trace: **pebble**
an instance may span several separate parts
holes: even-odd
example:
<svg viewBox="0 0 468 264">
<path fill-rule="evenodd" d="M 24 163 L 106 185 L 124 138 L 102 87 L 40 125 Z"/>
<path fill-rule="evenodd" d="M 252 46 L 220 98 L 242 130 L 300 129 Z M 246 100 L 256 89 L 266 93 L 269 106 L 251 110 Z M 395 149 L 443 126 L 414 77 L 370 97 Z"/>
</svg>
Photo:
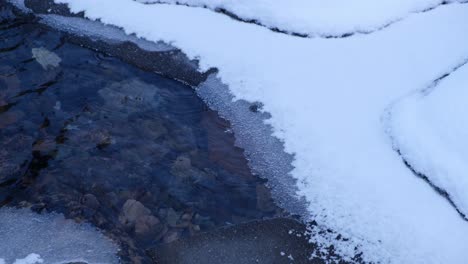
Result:
<svg viewBox="0 0 468 264">
<path fill-rule="evenodd" d="M 81 199 L 81 203 L 85 206 L 92 209 L 97 209 L 100 205 L 100 204 L 97 198 L 92 194 L 85 194 Z"/>
<path fill-rule="evenodd" d="M 164 236 L 163 241 L 165 243 L 170 243 L 175 241 L 179 239 L 179 232 L 175 231 L 176 230 L 172 230 L 170 231 Z"/>
</svg>

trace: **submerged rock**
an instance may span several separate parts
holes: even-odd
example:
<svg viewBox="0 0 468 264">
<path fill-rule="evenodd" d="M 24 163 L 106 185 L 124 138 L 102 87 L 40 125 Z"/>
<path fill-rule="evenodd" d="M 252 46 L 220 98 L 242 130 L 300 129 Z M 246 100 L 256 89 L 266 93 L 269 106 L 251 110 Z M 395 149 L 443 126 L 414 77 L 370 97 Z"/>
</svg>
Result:
<svg viewBox="0 0 468 264">
<path fill-rule="evenodd" d="M 33 58 L 42 66 L 44 70 L 48 70 L 52 68 L 58 67 L 61 61 L 61 58 L 56 54 L 42 47 L 40 48 L 33 48 L 32 50 Z"/>
<path fill-rule="evenodd" d="M 283 218 L 252 222 L 220 229 L 211 232 L 199 234 L 187 239 L 180 240 L 149 250 L 149 253 L 153 258 L 156 263 L 186 264 L 195 263 L 218 263 L 231 264 L 263 263 L 267 264 L 274 263 L 323 263 L 323 261 L 310 258 L 315 246 L 309 243 L 307 236 L 303 235 L 306 231 L 306 226 L 295 220 Z M 166 235 L 165 240 L 166 243 L 176 240 L 177 232 L 172 230 Z"/>
<path fill-rule="evenodd" d="M 139 218 L 145 217 L 150 215 L 151 213 L 149 209 L 144 206 L 141 202 L 132 199 L 128 199 L 123 206 L 121 214 L 119 218 L 120 222 L 125 225 L 132 226 L 134 225 Z"/>
</svg>

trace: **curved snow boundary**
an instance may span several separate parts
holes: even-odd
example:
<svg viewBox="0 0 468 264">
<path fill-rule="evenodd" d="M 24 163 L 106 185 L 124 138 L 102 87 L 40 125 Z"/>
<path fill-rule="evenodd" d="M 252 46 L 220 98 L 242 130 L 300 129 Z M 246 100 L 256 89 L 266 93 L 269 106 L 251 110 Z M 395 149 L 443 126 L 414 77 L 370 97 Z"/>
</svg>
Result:
<svg viewBox="0 0 468 264">
<path fill-rule="evenodd" d="M 71 220 L 67 220 L 61 215 L 53 213 L 45 214 L 37 214 L 27 209 L 16 209 L 4 207 L 0 209 L 0 237 L 2 241 L 0 244 L 0 264 L 2 259 L 6 263 L 37 263 L 58 264 L 65 263 L 82 262 L 90 264 L 104 264 L 120 263 L 117 254 L 118 250 L 117 246 L 90 225 L 76 223 Z M 34 256 L 40 256 L 41 262 Z"/>
<path fill-rule="evenodd" d="M 468 6 L 459 4 L 447 5 L 426 13 L 412 16 L 384 30 L 369 35 L 344 39 L 314 39 L 294 38 L 253 25 L 237 22 L 205 9 L 168 5 L 144 5 L 126 0 L 100 0 L 99 5 L 93 0 L 59 0 L 69 4 L 74 12 L 84 11 L 88 18 L 123 28 L 128 32 L 152 41 L 162 40 L 182 49 L 191 59 L 199 58 L 201 71 L 217 66 L 219 77 L 237 99 L 263 103 L 262 110 L 271 114 L 271 118 L 266 122 L 274 128 L 274 135 L 283 141 L 287 152 L 295 155 L 292 174 L 297 179 L 300 192 L 310 204 L 308 209 L 319 225 L 328 227 L 350 237 L 350 246 L 333 244 L 339 253 L 352 256 L 356 246 L 362 246 L 365 260 L 384 263 L 464 263 L 468 244 L 468 226 L 445 200 L 434 192 L 425 182 L 413 176 L 394 151 L 382 128 L 381 115 L 388 103 L 439 76 L 468 53 Z"/>
<path fill-rule="evenodd" d="M 145 4 L 170 4 L 206 8 L 225 15 L 233 19 L 247 23 L 252 23 L 269 29 L 275 32 L 282 33 L 298 37 L 309 38 L 319 37 L 324 38 L 345 38 L 357 35 L 370 34 L 388 27 L 395 23 L 399 22 L 411 15 L 427 12 L 444 5 L 456 3 L 466 3 L 466 0 L 439 0 L 383 1 L 337 1 L 329 3 L 325 1 L 314 1 L 296 0 L 290 1 L 248 0 L 243 1 L 221 0 L 132 0 Z"/>
<path fill-rule="evenodd" d="M 461 64 L 434 81 L 431 85 L 404 98 L 391 105 L 386 115 L 386 121 L 388 125 L 388 133 L 392 140 L 395 150 L 401 155 L 404 162 L 418 176 L 424 179 L 438 192 L 449 200 L 464 219 L 467 220 L 468 210 L 468 155 L 467 151 L 468 121 L 466 113 L 468 109 L 467 101 L 468 97 L 467 89 L 468 85 L 468 60 L 464 60 Z"/>
<path fill-rule="evenodd" d="M 268 179 L 267 185 L 270 189 L 275 200 L 281 207 L 286 209 L 289 213 L 301 216 L 306 220 L 311 219 L 307 210 L 307 203 L 304 198 L 297 195 L 298 191 L 296 180 L 290 176 L 290 172 L 292 169 L 293 155 L 284 152 L 284 146 L 282 141 L 275 137 L 270 136 L 273 132 L 272 126 L 264 122 L 271 117 L 268 113 L 262 112 L 262 105 L 259 103 L 250 103 L 244 100 L 235 100 L 228 87 L 217 78 L 216 74 L 211 74 L 206 81 L 195 88 L 198 96 L 204 100 L 211 109 L 217 111 L 220 116 L 230 121 L 231 126 L 236 138 L 236 145 L 244 149 L 244 153 L 249 163 L 250 167 L 255 174 Z"/>
</svg>

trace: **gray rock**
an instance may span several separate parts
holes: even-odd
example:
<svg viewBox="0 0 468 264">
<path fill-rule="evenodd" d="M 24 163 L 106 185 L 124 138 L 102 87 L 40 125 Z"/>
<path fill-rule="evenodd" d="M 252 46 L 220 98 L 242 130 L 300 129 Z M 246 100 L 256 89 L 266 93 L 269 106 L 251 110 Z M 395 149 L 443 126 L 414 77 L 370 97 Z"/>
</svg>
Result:
<svg viewBox="0 0 468 264">
<path fill-rule="evenodd" d="M 119 221 L 123 224 L 129 226 L 134 226 L 136 222 L 138 219 L 143 217 L 150 216 L 151 214 L 150 210 L 143 205 L 143 204 L 138 201 L 132 199 L 128 199 L 123 206 L 121 213 L 119 217 Z"/>
<path fill-rule="evenodd" d="M 87 207 L 91 209 L 97 209 L 100 205 L 100 204 L 96 197 L 92 194 L 85 194 L 81 199 L 81 201 L 82 205 Z"/>
<path fill-rule="evenodd" d="M 169 226 L 176 227 L 177 225 L 177 223 L 180 217 L 180 214 L 179 214 L 174 210 L 171 208 L 167 210 L 166 222 L 167 222 Z"/>
<path fill-rule="evenodd" d="M 172 230 L 168 232 L 167 232 L 163 239 L 163 242 L 166 243 L 170 243 L 175 241 L 179 239 L 180 235 L 176 230 Z"/>
<path fill-rule="evenodd" d="M 188 178 L 191 174 L 192 169 L 191 162 L 190 158 L 189 158 L 185 156 L 179 156 L 173 163 L 171 169 L 171 173 L 176 176 L 183 178 Z"/>
<path fill-rule="evenodd" d="M 33 48 L 32 50 L 33 58 L 42 66 L 44 70 L 49 70 L 47 69 L 58 67 L 61 61 L 61 58 L 56 54 L 42 47 L 38 48 Z"/>
<path fill-rule="evenodd" d="M 137 79 L 132 79 L 114 83 L 102 89 L 98 93 L 105 101 L 106 107 L 115 109 L 119 111 L 134 112 L 141 111 L 152 108 L 157 107 L 159 103 L 159 101 L 157 97 L 158 87 L 143 82 Z"/>
<path fill-rule="evenodd" d="M 146 215 L 136 219 L 135 224 L 135 233 L 139 234 L 140 235 L 146 235 L 155 232 L 159 231 L 163 228 L 157 228 L 161 225 L 159 219 L 154 216 L 150 215 Z"/>
</svg>

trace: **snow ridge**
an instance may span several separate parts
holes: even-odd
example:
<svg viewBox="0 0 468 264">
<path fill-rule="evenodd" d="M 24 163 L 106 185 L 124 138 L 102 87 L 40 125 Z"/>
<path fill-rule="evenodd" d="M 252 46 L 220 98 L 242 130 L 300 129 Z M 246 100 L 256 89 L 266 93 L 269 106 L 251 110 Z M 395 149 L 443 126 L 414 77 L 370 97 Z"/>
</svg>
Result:
<svg viewBox="0 0 468 264">
<path fill-rule="evenodd" d="M 418 146 L 413 146 L 414 142 L 409 142 L 412 138 L 414 141 L 414 135 L 409 135 L 402 131 L 400 123 L 403 122 L 402 116 L 408 113 L 400 110 L 401 107 L 408 108 L 409 101 L 418 106 L 419 101 L 423 101 L 438 89 L 450 89 L 453 87 L 447 87 L 443 84 L 447 80 L 453 78 L 453 75 L 457 75 L 462 69 L 467 67 L 468 63 L 468 58 L 467 58 L 447 72 L 443 74 L 426 87 L 422 89 L 415 91 L 391 104 L 386 110 L 383 117 L 383 121 L 386 127 L 386 133 L 391 138 L 392 144 L 394 149 L 402 159 L 403 163 L 416 175 L 428 183 L 435 191 L 448 200 L 448 201 L 460 215 L 464 220 L 468 221 L 468 208 L 462 205 L 467 201 L 460 201 L 460 197 L 454 198 L 454 194 L 457 195 L 455 188 L 451 187 L 445 182 L 440 180 L 436 175 L 431 174 L 438 174 L 427 166 L 438 166 L 433 164 L 424 165 L 425 161 L 418 160 L 417 156 L 422 156 L 414 151 L 427 152 L 430 150 L 417 150 Z M 431 157 L 419 158 L 429 160 Z M 419 121 L 411 120 L 418 124 Z M 419 133 L 425 133 L 425 131 L 419 131 Z M 430 156 L 430 153 L 424 156 Z M 455 123 L 460 121 L 454 120 Z M 450 118 L 448 115 L 446 118 Z"/>
<path fill-rule="evenodd" d="M 464 4 L 468 3 L 468 0 L 444 0 L 437 4 L 410 11 L 405 15 L 391 19 L 386 22 L 382 22 L 379 26 L 353 30 L 339 30 L 336 32 L 321 31 L 319 28 L 312 31 L 310 30 L 295 30 L 294 27 L 288 27 L 288 25 L 277 25 L 273 23 L 263 22 L 262 16 L 238 14 L 229 1 L 217 0 L 219 1 L 189 0 L 132 0 L 146 5 L 159 4 L 170 4 L 198 8 L 205 8 L 224 15 L 241 22 L 253 24 L 264 27 L 274 32 L 285 34 L 296 37 L 307 38 L 324 38 L 328 39 L 339 38 L 346 38 L 358 35 L 365 35 L 380 31 L 396 23 L 400 22 L 410 15 L 413 15 L 428 12 L 445 5 L 456 3 Z"/>
</svg>

